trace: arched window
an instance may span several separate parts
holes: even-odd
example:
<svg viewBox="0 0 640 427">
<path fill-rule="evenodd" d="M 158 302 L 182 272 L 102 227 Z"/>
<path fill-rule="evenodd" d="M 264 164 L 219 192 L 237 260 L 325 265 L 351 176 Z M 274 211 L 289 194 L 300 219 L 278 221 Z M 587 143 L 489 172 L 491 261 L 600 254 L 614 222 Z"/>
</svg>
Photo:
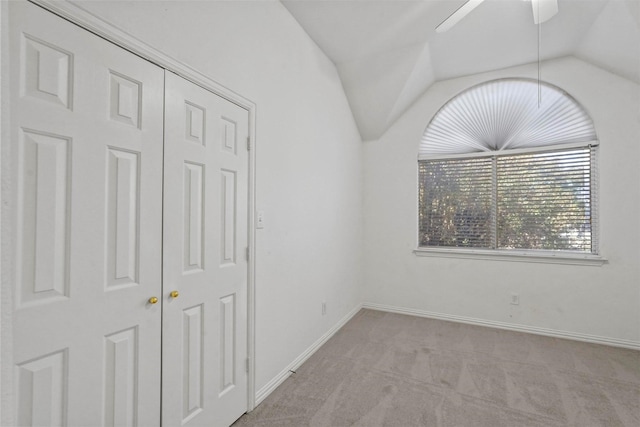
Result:
<svg viewBox="0 0 640 427">
<path fill-rule="evenodd" d="M 560 251 L 591 255 L 598 253 L 596 226 L 596 158 L 598 142 L 591 118 L 573 98 L 556 86 L 527 79 L 503 79 L 487 82 L 471 88 L 454 97 L 441 108 L 426 128 L 419 148 L 419 249 L 439 248 L 529 252 Z"/>
</svg>

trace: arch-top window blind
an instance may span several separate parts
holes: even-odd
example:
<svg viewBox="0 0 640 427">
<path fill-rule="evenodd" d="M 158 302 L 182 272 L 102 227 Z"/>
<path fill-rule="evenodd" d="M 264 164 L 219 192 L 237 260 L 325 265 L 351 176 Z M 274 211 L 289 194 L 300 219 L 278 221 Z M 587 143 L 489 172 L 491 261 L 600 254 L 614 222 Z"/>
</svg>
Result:
<svg viewBox="0 0 640 427">
<path fill-rule="evenodd" d="M 525 79 L 502 79 L 476 86 L 456 96 L 442 107 L 427 127 L 421 141 L 419 155 L 419 246 L 425 247 L 474 248 L 505 250 L 527 250 L 568 251 L 597 254 L 596 153 L 598 142 L 591 118 L 573 98 L 555 86 Z"/>
</svg>

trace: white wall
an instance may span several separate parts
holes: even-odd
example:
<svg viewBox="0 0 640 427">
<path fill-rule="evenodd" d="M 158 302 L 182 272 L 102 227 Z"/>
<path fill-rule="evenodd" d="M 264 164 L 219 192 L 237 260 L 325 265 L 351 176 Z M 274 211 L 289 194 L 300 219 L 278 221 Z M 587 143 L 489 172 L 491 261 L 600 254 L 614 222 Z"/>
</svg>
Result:
<svg viewBox="0 0 640 427">
<path fill-rule="evenodd" d="M 11 300 L 7 294 L 4 284 L 6 273 L 1 266 L 6 265 L 6 261 L 10 259 L 7 253 L 8 243 L 4 235 L 0 233 L 0 272 L 4 272 L 0 277 L 0 425 L 10 418 L 2 409 L 4 402 L 9 402 L 13 391 L 12 368 L 8 363 L 13 357 L 8 355 L 8 350 L 5 344 L 12 336 L 6 333 L 12 326 L 11 313 L 12 309 Z M 3 114 L 0 118 L 0 138 L 4 142 L 10 135 L 5 114 L 9 110 L 7 93 L 9 92 L 7 78 L 9 69 L 8 61 L 0 54 L 0 110 Z M 0 52 L 8 52 L 8 5 L 3 1 L 0 5 Z M 0 176 L 2 176 L 2 170 L 6 156 L 4 152 L 4 144 L 0 149 Z M 0 224 L 4 224 L 3 220 L 6 220 L 6 214 L 3 215 L 5 204 L 0 205 Z M 1 180 L 0 185 L 2 194 L 5 194 L 5 181 Z"/>
<path fill-rule="evenodd" d="M 640 86 L 573 57 L 542 63 L 543 79 L 560 87 L 576 98 L 592 117 L 600 140 L 600 220 L 601 252 L 610 262 L 602 267 L 423 257 L 417 257 L 412 253 L 417 241 L 417 152 L 420 138 L 429 121 L 443 104 L 458 93 L 475 84 L 500 77 L 536 77 L 536 66 L 532 65 L 437 82 L 378 140 L 365 143 L 364 153 L 365 173 L 365 272 L 364 301 L 428 312 L 608 338 L 640 344 L 640 223 L 638 215 L 640 206 Z M 520 306 L 509 305 L 509 295 L 512 291 L 520 295 Z"/>
<path fill-rule="evenodd" d="M 256 280 L 257 303 L 256 353 L 256 387 L 258 391 L 348 313 L 360 303 L 362 226 L 362 144 L 335 68 L 278 1 L 182 1 L 176 2 L 142 1 L 90 2 L 80 1 L 75 3 L 167 54 L 186 63 L 214 80 L 257 104 L 257 208 L 265 211 L 266 228 L 257 231 Z M 327 301 L 327 315 L 321 316 L 321 301 Z"/>
</svg>

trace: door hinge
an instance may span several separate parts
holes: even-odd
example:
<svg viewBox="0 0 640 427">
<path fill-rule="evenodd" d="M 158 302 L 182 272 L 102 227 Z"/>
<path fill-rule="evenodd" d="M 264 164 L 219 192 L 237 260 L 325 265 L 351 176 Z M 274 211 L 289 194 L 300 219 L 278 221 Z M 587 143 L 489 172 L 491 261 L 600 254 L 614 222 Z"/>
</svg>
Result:
<svg viewBox="0 0 640 427">
<path fill-rule="evenodd" d="M 246 260 L 248 263 L 250 256 L 250 251 L 249 249 L 251 248 L 247 247 L 246 248 Z"/>
<path fill-rule="evenodd" d="M 246 143 L 247 141 L 247 150 L 251 150 L 251 141 L 250 136 L 247 136 Z"/>
<path fill-rule="evenodd" d="M 246 358 L 246 370 L 247 374 L 249 372 L 250 360 L 249 358 Z"/>
</svg>

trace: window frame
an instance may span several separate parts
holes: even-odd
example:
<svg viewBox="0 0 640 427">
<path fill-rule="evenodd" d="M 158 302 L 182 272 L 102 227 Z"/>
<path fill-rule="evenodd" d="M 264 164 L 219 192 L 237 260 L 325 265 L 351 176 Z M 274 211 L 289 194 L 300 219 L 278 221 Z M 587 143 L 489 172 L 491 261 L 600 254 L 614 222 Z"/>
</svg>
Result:
<svg viewBox="0 0 640 427">
<path fill-rule="evenodd" d="M 416 236 L 416 248 L 412 252 L 419 257 L 459 258 L 467 259 L 539 263 L 600 266 L 609 262 L 600 255 L 598 246 L 599 218 L 597 214 L 597 189 L 598 185 L 597 164 L 592 164 L 591 169 L 595 172 L 591 179 L 591 187 L 594 191 L 593 206 L 595 213 L 592 234 L 596 252 L 580 252 L 565 250 L 517 249 L 482 248 L 469 248 L 449 246 L 420 246 L 420 208 L 419 204 L 420 178 L 420 162 L 426 160 L 438 160 L 474 158 L 506 156 L 540 153 L 552 151 L 585 148 L 593 148 L 598 149 L 599 142 L 596 140 L 588 142 L 573 143 L 498 151 L 479 152 L 455 154 L 431 155 L 427 158 L 420 155 L 416 167 L 417 195 Z M 597 163 L 597 154 L 594 159 Z"/>
<path fill-rule="evenodd" d="M 573 254 L 566 251 L 521 250 L 477 249 L 457 248 L 429 247 L 418 247 L 412 251 L 416 257 L 433 257 L 501 261 L 573 265 L 601 266 L 609 262 L 608 260 L 600 255 L 586 254 Z"/>
<path fill-rule="evenodd" d="M 592 119 L 587 111 L 567 92 L 551 83 L 524 77 L 504 77 L 478 83 L 463 90 L 444 103 L 431 119 L 420 140 L 416 168 L 415 248 L 412 252 L 419 257 L 436 257 L 560 264 L 600 266 L 608 262 L 599 251 L 599 196 L 598 155 L 592 156 L 592 228 L 593 253 L 563 250 L 476 248 L 420 246 L 420 161 L 425 160 L 477 158 L 482 156 L 513 155 L 546 151 L 600 146 Z M 488 127 L 477 127 L 478 121 L 485 124 L 495 123 L 496 114 L 504 114 L 511 125 L 524 117 L 528 123 L 518 122 L 532 129 L 546 129 L 543 133 L 517 140 L 511 139 L 502 144 L 496 139 L 486 140 L 487 136 L 496 136 L 486 132 Z M 513 137 L 512 131 L 522 132 L 522 127 L 502 129 Z M 537 106 L 531 102 L 537 97 Z M 461 113 L 459 124 L 457 111 Z"/>
</svg>

